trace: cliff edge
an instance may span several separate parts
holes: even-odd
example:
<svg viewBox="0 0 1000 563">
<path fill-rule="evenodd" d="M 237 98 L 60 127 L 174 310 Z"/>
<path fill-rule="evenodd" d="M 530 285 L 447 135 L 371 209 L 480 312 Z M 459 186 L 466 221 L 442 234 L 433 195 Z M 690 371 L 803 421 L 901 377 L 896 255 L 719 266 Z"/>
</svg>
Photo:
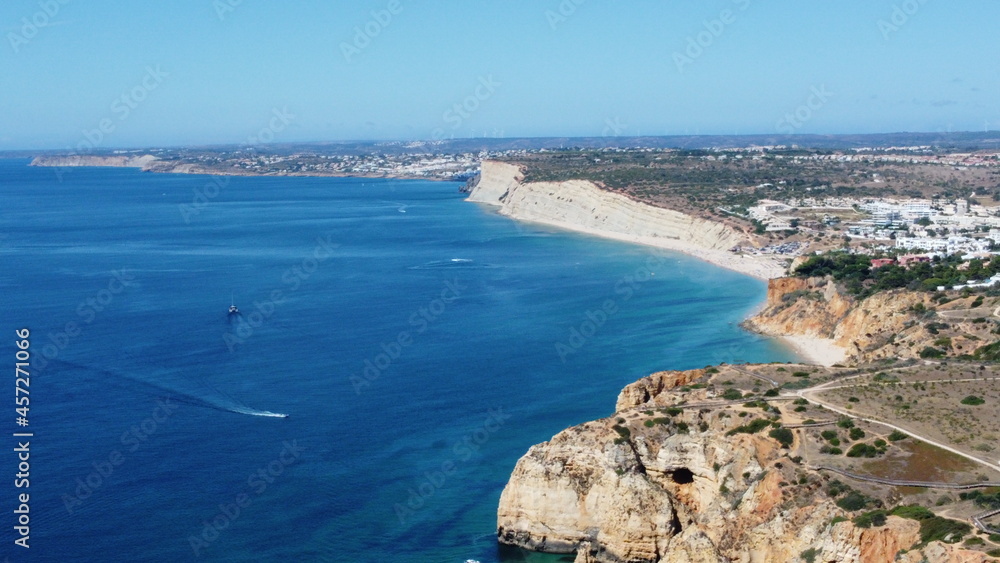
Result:
<svg viewBox="0 0 1000 563">
<path fill-rule="evenodd" d="M 500 543 L 528 550 L 574 555 L 576 563 L 610 563 L 725 562 L 758 563 L 809 561 L 848 563 L 904 561 L 986 561 L 982 554 L 939 543 L 922 544 L 920 522 L 889 515 L 879 527 L 857 527 L 826 492 L 831 479 L 802 464 L 792 454 L 798 446 L 798 434 L 789 445 L 768 434 L 743 431 L 749 419 L 733 415 L 739 410 L 665 407 L 705 401 L 705 389 L 691 390 L 711 374 L 709 370 L 656 373 L 626 387 L 619 397 L 617 411 L 612 417 L 575 426 L 530 449 L 517 464 L 499 502 L 497 531 Z"/>
<path fill-rule="evenodd" d="M 749 236 L 721 223 L 695 217 L 674 210 L 651 206 L 603 189 L 589 181 L 581 180 L 524 183 L 522 171 L 515 165 L 493 161 L 483 161 L 480 181 L 472 188 L 468 201 L 498 206 L 501 214 L 515 219 L 545 224 L 592 235 L 682 252 L 726 268 L 763 279 L 781 276 L 786 271 L 782 259 L 753 255 L 739 255 L 729 250 L 736 246 L 753 246 Z"/>
</svg>

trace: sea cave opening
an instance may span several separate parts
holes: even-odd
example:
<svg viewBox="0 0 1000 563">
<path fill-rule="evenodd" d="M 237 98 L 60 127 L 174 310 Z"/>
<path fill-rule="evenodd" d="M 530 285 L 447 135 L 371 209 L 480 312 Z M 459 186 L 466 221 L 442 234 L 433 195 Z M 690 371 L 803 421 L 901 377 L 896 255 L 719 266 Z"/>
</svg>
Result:
<svg viewBox="0 0 1000 563">
<path fill-rule="evenodd" d="M 670 472 L 671 479 L 678 484 L 689 484 L 693 482 L 694 478 L 693 472 L 689 469 L 681 467 Z"/>
</svg>

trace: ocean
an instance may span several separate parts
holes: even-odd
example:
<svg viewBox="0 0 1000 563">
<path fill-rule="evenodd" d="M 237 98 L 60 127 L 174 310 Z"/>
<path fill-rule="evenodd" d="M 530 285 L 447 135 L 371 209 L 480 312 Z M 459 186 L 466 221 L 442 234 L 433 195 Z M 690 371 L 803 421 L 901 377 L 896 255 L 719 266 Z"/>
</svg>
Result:
<svg viewBox="0 0 1000 563">
<path fill-rule="evenodd" d="M 4 358 L 13 381 L 19 329 L 30 330 L 30 402 L 26 426 L 17 426 L 12 380 L 7 385 L 2 457 L 3 550 L 10 561 L 317 561 L 372 562 L 557 561 L 562 559 L 497 549 L 494 520 L 500 492 L 520 455 L 568 426 L 611 415 L 620 388 L 650 372 L 729 362 L 788 361 L 794 356 L 775 342 L 743 331 L 737 325 L 765 296 L 764 283 L 684 256 L 509 220 L 487 207 L 464 202 L 457 183 L 339 178 L 227 177 L 143 173 L 129 168 L 28 168 L 26 160 L 0 160 L 0 283 Z M 30 441 L 28 487 L 15 488 L 18 439 Z M 18 537 L 18 494 L 28 494 L 28 550 L 14 544 Z M 226 314 L 233 302 L 241 315 Z"/>
</svg>

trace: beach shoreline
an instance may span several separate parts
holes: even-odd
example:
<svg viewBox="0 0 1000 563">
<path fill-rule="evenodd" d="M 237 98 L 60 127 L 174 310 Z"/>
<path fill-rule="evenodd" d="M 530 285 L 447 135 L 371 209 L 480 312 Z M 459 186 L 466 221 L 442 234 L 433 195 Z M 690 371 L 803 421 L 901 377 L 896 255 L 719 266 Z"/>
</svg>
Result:
<svg viewBox="0 0 1000 563">
<path fill-rule="evenodd" d="M 830 339 L 800 335 L 783 335 L 776 338 L 809 363 L 829 367 L 845 362 L 847 358 L 847 349 L 837 345 Z"/>
<path fill-rule="evenodd" d="M 665 238 L 645 237 L 609 231 L 557 221 L 548 221 L 531 218 L 525 218 L 513 213 L 502 215 L 523 223 L 533 223 L 562 229 L 568 231 L 601 238 L 656 248 L 681 253 L 722 268 L 737 272 L 764 281 L 783 276 L 787 270 L 780 259 L 737 254 L 724 250 L 708 249 L 689 242 Z"/>
</svg>

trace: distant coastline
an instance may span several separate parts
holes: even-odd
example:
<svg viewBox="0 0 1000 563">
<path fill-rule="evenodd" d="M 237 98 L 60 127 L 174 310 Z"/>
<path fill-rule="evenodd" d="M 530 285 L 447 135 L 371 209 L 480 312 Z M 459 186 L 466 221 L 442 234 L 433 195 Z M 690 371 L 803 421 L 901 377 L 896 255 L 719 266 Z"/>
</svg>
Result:
<svg viewBox="0 0 1000 563">
<path fill-rule="evenodd" d="M 450 182 L 462 181 L 451 178 L 436 176 L 405 173 L 392 174 L 388 173 L 338 172 L 297 172 L 293 171 L 261 172 L 230 167 L 213 167 L 185 162 L 178 162 L 162 160 L 150 155 L 134 156 L 68 155 L 64 156 L 34 156 L 28 166 L 64 168 L 85 167 L 112 167 L 137 168 L 144 172 L 217 175 L 226 176 L 299 177 L 323 177 L 416 180 Z"/>
</svg>

